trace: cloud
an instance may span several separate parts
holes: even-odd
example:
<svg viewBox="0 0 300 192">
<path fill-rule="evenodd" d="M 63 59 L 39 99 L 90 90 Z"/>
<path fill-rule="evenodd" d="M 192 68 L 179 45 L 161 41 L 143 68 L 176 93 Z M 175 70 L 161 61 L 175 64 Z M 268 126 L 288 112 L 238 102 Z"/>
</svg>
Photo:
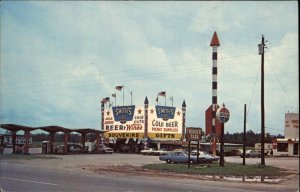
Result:
<svg viewBox="0 0 300 192">
<path fill-rule="evenodd" d="M 293 19 L 297 12 L 293 2 L 266 2 L 258 4 L 251 2 L 146 2 L 141 3 L 135 2 L 22 2 L 21 5 L 5 2 L 1 14 L 1 112 L 1 121 L 40 126 L 50 124 L 57 124 L 68 127 L 100 127 L 100 100 L 116 92 L 118 105 L 122 103 L 122 93 L 115 90 L 116 85 L 125 85 L 125 104 L 131 104 L 130 91 L 133 91 L 133 103 L 142 106 L 146 95 L 151 105 L 155 105 L 158 91 L 166 91 L 168 97 L 174 96 L 174 105 L 180 107 L 184 99 L 187 105 L 187 126 L 205 127 L 204 113 L 211 103 L 211 49 L 209 45 L 213 32 L 217 31 L 221 44 L 218 50 L 218 101 L 227 105 L 232 114 L 231 119 L 226 125 L 226 131 L 239 133 L 242 123 L 243 107 L 246 102 L 249 108 L 249 128 L 259 131 L 260 107 L 260 57 L 256 49 L 263 33 L 271 44 L 266 51 L 266 107 L 267 125 L 283 130 L 284 105 L 299 105 L 297 88 L 298 76 L 297 54 L 298 44 L 297 20 Z M 160 103 L 164 103 L 164 99 L 160 97 Z M 167 97 L 167 104 L 171 103 Z"/>
</svg>

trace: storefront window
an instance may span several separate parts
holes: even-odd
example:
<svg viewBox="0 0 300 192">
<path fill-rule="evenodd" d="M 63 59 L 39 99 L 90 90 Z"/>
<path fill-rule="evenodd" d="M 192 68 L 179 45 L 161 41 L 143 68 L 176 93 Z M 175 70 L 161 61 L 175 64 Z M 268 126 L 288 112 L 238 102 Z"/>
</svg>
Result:
<svg viewBox="0 0 300 192">
<path fill-rule="evenodd" d="M 277 151 L 280 152 L 288 152 L 288 143 L 278 143 L 277 146 Z"/>
</svg>

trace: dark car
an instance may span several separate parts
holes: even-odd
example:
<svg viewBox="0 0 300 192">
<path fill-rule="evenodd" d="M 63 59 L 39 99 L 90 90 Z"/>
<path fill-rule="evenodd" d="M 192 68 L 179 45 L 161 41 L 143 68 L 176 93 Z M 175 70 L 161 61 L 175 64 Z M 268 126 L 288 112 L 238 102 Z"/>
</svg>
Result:
<svg viewBox="0 0 300 192">
<path fill-rule="evenodd" d="M 255 158 L 256 157 L 260 158 L 261 156 L 261 152 L 256 150 L 246 150 L 245 155 L 246 158 L 251 158 L 249 157 Z M 243 154 L 239 155 L 242 157 L 243 157 Z"/>
<path fill-rule="evenodd" d="M 68 153 L 73 154 L 79 154 L 84 152 L 84 150 L 82 146 L 77 144 L 69 144 L 68 142 L 67 147 L 67 149 Z M 58 154 L 64 154 L 64 150 L 65 146 L 64 145 L 60 145 L 56 147 L 55 152 Z"/>
<path fill-rule="evenodd" d="M 188 153 L 185 151 L 177 151 L 167 154 L 158 156 L 161 161 L 166 161 L 166 163 L 188 163 L 189 161 Z M 197 156 L 192 156 L 191 154 L 190 159 L 190 164 L 198 163 L 197 162 Z M 199 163 L 203 162 L 204 158 L 200 157 L 199 158 Z"/>
</svg>

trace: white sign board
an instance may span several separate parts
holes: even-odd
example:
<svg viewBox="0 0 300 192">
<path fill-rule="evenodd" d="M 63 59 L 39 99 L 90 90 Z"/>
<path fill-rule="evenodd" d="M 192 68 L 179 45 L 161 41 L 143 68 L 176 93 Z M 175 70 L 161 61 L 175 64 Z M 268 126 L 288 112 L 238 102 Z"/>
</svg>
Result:
<svg viewBox="0 0 300 192">
<path fill-rule="evenodd" d="M 150 106 L 148 109 L 148 137 L 152 139 L 159 139 L 172 140 L 181 139 L 182 135 L 182 128 L 183 116 L 182 109 L 177 107 L 159 106 Z"/>
<path fill-rule="evenodd" d="M 105 132 L 105 138 L 142 138 L 144 137 L 145 125 L 144 127 L 145 122 L 144 109 L 145 108 L 132 105 L 128 106 L 123 106 L 113 107 L 109 109 L 105 109 L 104 112 L 104 130 L 109 132 Z"/>
<path fill-rule="evenodd" d="M 299 114 L 297 113 L 286 113 L 285 116 L 285 138 L 288 139 L 299 139 Z"/>
</svg>

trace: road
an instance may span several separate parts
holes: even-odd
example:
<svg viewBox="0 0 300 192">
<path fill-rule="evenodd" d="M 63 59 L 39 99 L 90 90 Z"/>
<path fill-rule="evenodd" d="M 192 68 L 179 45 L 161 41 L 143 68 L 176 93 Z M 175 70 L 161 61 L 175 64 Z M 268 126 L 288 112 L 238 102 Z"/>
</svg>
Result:
<svg viewBox="0 0 300 192">
<path fill-rule="evenodd" d="M 146 157 L 139 155 L 117 154 L 111 155 L 79 155 L 61 156 L 61 159 L 23 161 L 17 160 L 0 160 L 0 187 L 4 191 L 19 191 L 23 192 L 48 191 L 83 191 L 87 192 L 92 191 L 103 191 L 107 192 L 114 191 L 173 191 L 204 191 L 226 192 L 239 191 L 243 192 L 250 191 L 296 191 L 299 189 L 294 185 L 269 184 L 261 183 L 255 183 L 233 182 L 175 178 L 170 177 L 166 178 L 163 177 L 137 176 L 133 174 L 121 174 L 108 172 L 104 174 L 97 174 L 84 169 L 85 166 L 77 166 L 80 165 L 91 165 L 89 164 L 99 165 L 99 159 L 102 160 L 101 166 L 107 166 L 110 159 L 115 166 L 119 161 L 119 165 L 135 164 L 135 162 L 142 162 L 144 161 L 148 163 L 152 161 L 157 162 L 157 157 Z"/>
</svg>

